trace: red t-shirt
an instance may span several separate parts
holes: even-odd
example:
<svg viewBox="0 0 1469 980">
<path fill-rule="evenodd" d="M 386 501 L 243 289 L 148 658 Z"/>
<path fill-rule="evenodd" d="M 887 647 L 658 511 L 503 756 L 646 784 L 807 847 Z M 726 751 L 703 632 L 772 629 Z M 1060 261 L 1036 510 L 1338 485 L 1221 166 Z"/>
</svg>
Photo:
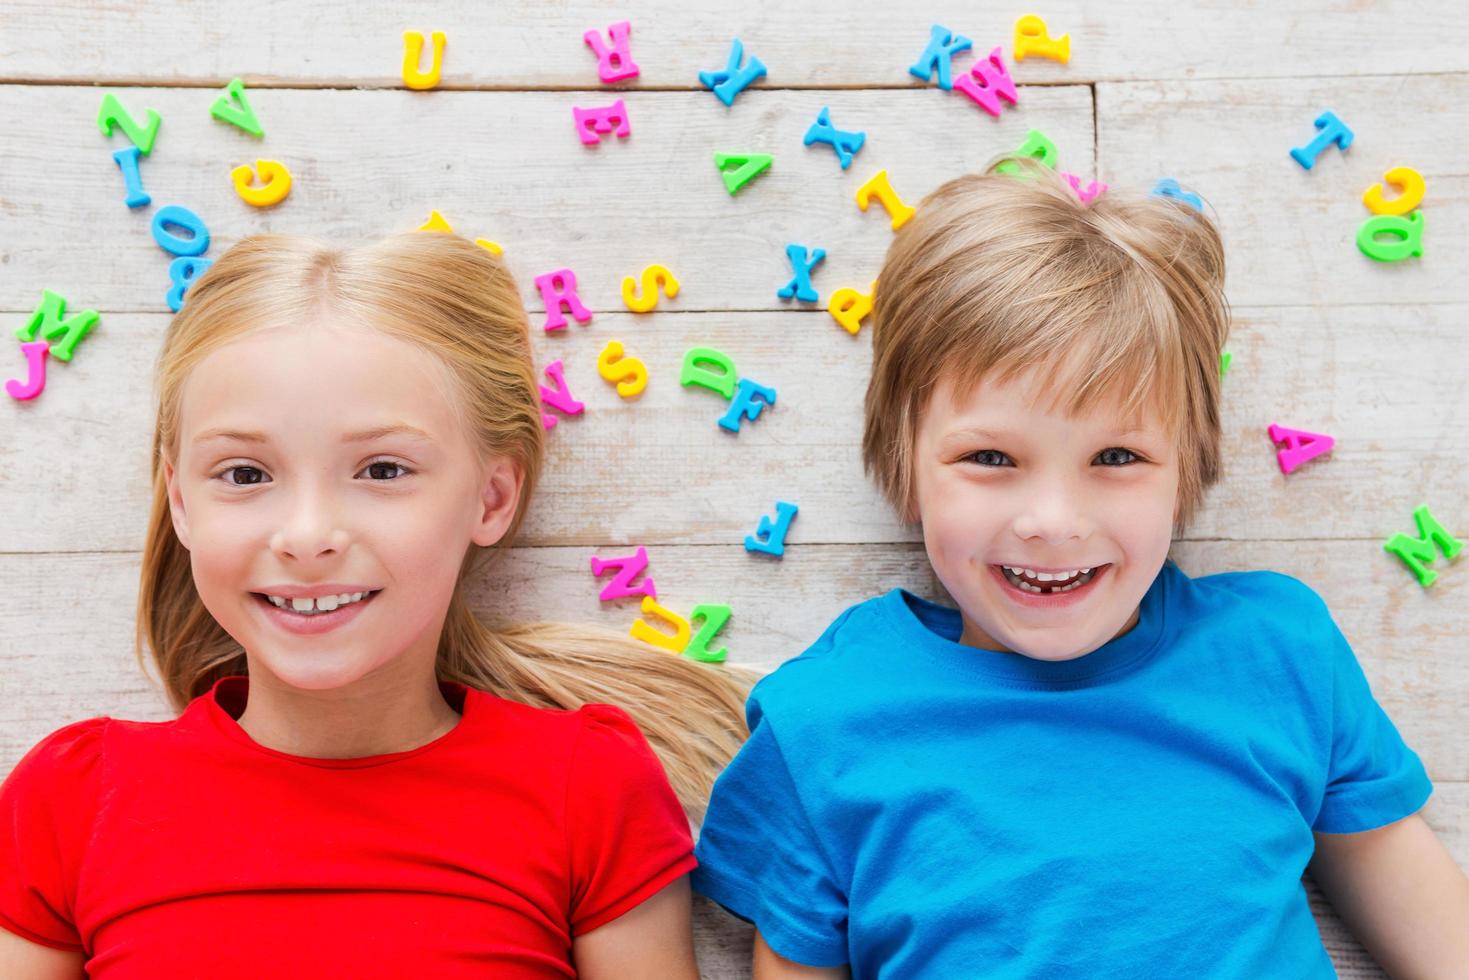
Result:
<svg viewBox="0 0 1469 980">
<path fill-rule="evenodd" d="M 0 787 L 0 926 L 35 942 L 86 953 L 88 974 L 109 979 L 171 977 L 573 977 L 571 939 L 622 915 L 695 866 L 689 823 L 643 734 L 620 708 L 595 703 L 568 712 L 528 706 L 445 681 L 439 687 L 463 717 L 452 731 L 414 750 L 353 759 L 315 759 L 287 754 L 258 745 L 237 723 L 248 693 L 247 677 L 223 678 L 171 722 L 139 722 L 99 717 L 64 726 L 34 746 Z"/>
</svg>

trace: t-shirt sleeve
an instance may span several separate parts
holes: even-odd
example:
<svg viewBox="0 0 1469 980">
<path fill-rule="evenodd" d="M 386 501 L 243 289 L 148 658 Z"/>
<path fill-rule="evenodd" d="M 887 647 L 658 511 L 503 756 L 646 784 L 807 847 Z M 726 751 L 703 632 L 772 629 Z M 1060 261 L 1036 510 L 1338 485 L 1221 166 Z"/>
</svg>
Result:
<svg viewBox="0 0 1469 980">
<path fill-rule="evenodd" d="M 1417 812 L 1429 798 L 1433 788 L 1419 756 L 1408 746 L 1389 717 L 1375 699 L 1357 657 L 1323 602 L 1320 636 L 1326 647 L 1330 674 L 1329 761 L 1324 793 L 1312 830 L 1325 833 L 1353 833 L 1382 827 Z"/>
<path fill-rule="evenodd" d="M 0 786 L 0 927 L 36 943 L 69 951 L 83 950 L 74 915 L 76 876 L 95 810 L 95 784 L 100 768 L 102 733 L 108 718 L 93 718 L 58 729 L 30 749 Z"/>
<path fill-rule="evenodd" d="M 791 961 L 814 967 L 836 967 L 848 962 L 846 896 L 799 795 L 773 725 L 752 695 L 750 706 L 751 735 L 715 784 L 696 850 L 699 865 L 691 879 L 694 889 L 756 926 L 771 949 Z"/>
<path fill-rule="evenodd" d="M 693 842 L 688 820 L 660 762 L 635 722 L 622 709 L 606 704 L 588 704 L 579 709 L 583 722 L 572 757 L 567 794 L 567 822 L 572 875 L 570 922 L 573 935 L 582 935 L 628 912 L 694 867 Z"/>
</svg>

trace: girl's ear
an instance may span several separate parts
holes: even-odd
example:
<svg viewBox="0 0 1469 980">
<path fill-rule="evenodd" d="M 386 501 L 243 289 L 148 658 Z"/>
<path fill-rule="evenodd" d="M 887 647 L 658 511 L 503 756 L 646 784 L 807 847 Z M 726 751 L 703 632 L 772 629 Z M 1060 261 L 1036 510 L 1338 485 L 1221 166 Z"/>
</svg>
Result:
<svg viewBox="0 0 1469 980">
<path fill-rule="evenodd" d="M 498 458 L 491 462 L 485 471 L 481 485 L 481 509 L 472 534 L 474 544 L 487 547 L 495 544 L 504 536 L 517 511 L 525 473 L 519 464 L 507 458 Z"/>
<path fill-rule="evenodd" d="M 166 458 L 163 461 L 163 470 L 171 518 L 177 538 L 186 550 L 190 550 L 188 524 L 178 479 L 178 475 L 171 461 Z"/>
</svg>

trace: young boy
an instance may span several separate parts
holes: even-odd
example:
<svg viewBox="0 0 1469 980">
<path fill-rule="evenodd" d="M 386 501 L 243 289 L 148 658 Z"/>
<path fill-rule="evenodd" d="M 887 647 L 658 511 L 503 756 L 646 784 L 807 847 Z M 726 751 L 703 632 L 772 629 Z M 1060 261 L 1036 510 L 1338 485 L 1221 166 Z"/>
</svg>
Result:
<svg viewBox="0 0 1469 980">
<path fill-rule="evenodd" d="M 957 610 L 896 589 L 847 609 L 808 650 L 758 682 L 746 705 L 751 738 L 716 783 L 697 849 L 694 888 L 755 925 L 755 977 L 1334 977 L 1300 879 L 1308 864 L 1340 913 L 1393 975 L 1463 977 L 1469 960 L 1469 882 L 1418 815 L 1432 788 L 1423 766 L 1374 699 L 1356 658 L 1321 598 L 1299 579 L 1267 570 L 1189 577 L 1167 555 L 1221 472 L 1220 359 L 1229 324 L 1221 240 L 1210 220 L 1179 201 L 1110 192 L 1085 207 L 1057 175 L 1030 160 L 1012 160 L 1016 172 L 965 176 L 939 187 L 897 234 L 879 276 L 863 448 L 865 464 L 905 522 L 921 522 L 927 556 Z"/>
</svg>

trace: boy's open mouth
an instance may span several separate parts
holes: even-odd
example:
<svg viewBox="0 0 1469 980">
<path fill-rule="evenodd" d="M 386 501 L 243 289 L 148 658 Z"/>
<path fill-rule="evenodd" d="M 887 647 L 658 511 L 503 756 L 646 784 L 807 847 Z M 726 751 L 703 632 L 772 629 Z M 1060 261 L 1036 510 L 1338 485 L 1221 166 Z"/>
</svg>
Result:
<svg viewBox="0 0 1469 980">
<path fill-rule="evenodd" d="M 1010 566 L 996 565 L 1007 582 L 1018 590 L 1037 595 L 1064 594 L 1084 587 L 1105 569 L 1110 566 L 1104 564 L 1065 579 L 1043 582 L 1018 574 Z"/>
</svg>

